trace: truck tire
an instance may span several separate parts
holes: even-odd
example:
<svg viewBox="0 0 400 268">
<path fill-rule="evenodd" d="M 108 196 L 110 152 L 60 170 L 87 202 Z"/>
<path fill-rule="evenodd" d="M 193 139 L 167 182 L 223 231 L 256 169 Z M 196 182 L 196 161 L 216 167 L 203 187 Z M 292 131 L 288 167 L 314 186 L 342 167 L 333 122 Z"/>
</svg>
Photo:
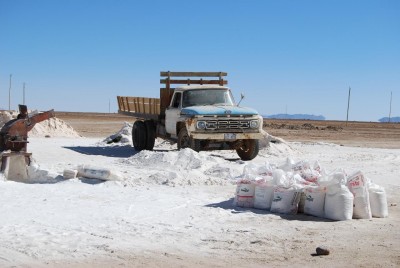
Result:
<svg viewBox="0 0 400 268">
<path fill-rule="evenodd" d="M 151 120 L 146 120 L 144 122 L 146 129 L 147 136 L 145 149 L 148 150 L 153 150 L 155 142 L 156 136 L 156 128 L 154 122 Z"/>
<path fill-rule="evenodd" d="M 253 159 L 258 155 L 259 149 L 259 140 L 250 139 L 248 140 L 244 140 L 243 139 L 242 144 L 238 149 L 237 147 L 236 151 L 240 158 L 244 161 L 248 161 Z"/>
<path fill-rule="evenodd" d="M 190 137 L 188 133 L 186 128 L 184 127 L 182 128 L 181 128 L 178 134 L 178 138 L 177 143 L 178 150 L 186 148 L 191 148 L 191 144 L 192 142 Z"/>
<path fill-rule="evenodd" d="M 188 134 L 187 129 L 184 127 L 179 131 L 177 145 L 179 150 L 182 149 L 186 148 L 190 148 L 195 151 L 197 152 L 201 151 L 202 146 L 201 145 L 201 140 L 195 139 L 190 138 Z"/>
<path fill-rule="evenodd" d="M 140 151 L 146 149 L 147 139 L 147 132 L 145 123 L 142 121 L 135 121 L 135 122 L 132 128 L 132 140 L 135 150 Z"/>
<path fill-rule="evenodd" d="M 196 139 L 192 139 L 191 142 L 191 147 L 194 151 L 199 152 L 200 152 L 202 148 L 201 141 L 201 140 Z"/>
</svg>

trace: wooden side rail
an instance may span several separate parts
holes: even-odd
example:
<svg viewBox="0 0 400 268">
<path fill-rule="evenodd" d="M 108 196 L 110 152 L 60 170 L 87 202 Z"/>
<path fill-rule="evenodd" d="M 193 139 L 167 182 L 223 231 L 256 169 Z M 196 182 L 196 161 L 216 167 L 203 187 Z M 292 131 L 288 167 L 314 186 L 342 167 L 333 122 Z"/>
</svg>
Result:
<svg viewBox="0 0 400 268">
<path fill-rule="evenodd" d="M 156 98 L 137 97 L 117 96 L 118 106 L 120 111 L 127 113 L 144 114 L 159 115 L 160 113 L 160 99 Z"/>
</svg>

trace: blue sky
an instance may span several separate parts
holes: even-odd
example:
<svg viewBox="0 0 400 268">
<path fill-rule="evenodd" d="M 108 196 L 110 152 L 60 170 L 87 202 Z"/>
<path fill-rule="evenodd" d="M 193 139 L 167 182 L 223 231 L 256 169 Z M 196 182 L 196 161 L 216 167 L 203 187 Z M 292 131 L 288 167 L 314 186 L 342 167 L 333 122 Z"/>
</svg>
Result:
<svg viewBox="0 0 400 268">
<path fill-rule="evenodd" d="M 0 0 L 0 108 L 8 109 L 9 77 L 12 73 L 11 107 L 15 109 L 22 101 L 23 83 L 26 82 L 26 103 L 30 108 L 43 110 L 108 112 L 111 103 L 111 112 L 117 112 L 116 95 L 159 97 L 159 71 L 227 71 L 229 83 L 237 100 L 242 92 L 246 95 L 243 105 L 253 107 L 263 114 L 290 113 L 304 113 L 320 115 L 333 120 L 346 120 L 348 88 L 352 88 L 349 120 L 374 121 L 389 114 L 390 92 L 393 92 L 392 116 L 400 116 L 400 1 L 319 1 L 217 0 L 187 1 L 57 0 Z"/>
</svg>

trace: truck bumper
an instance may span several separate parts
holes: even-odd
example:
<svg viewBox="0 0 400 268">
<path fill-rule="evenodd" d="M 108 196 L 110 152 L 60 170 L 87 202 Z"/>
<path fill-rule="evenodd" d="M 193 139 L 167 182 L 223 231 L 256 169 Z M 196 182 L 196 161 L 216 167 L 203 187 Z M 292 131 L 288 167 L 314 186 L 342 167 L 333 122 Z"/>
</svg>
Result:
<svg viewBox="0 0 400 268">
<path fill-rule="evenodd" d="M 247 139 L 262 139 L 264 134 L 260 133 L 200 133 L 192 132 L 188 134 L 193 138 L 196 139 L 205 140 L 226 141 L 231 141 Z"/>
</svg>

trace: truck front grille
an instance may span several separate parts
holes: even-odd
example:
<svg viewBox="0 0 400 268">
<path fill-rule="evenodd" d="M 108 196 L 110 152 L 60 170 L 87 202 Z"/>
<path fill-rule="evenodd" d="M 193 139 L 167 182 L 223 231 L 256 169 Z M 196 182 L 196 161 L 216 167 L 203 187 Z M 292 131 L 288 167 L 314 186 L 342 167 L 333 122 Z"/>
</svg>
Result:
<svg viewBox="0 0 400 268">
<path fill-rule="evenodd" d="M 209 120 L 207 121 L 206 122 L 206 129 L 209 130 L 222 130 L 249 129 L 250 127 L 250 121 L 248 120 Z"/>
</svg>

